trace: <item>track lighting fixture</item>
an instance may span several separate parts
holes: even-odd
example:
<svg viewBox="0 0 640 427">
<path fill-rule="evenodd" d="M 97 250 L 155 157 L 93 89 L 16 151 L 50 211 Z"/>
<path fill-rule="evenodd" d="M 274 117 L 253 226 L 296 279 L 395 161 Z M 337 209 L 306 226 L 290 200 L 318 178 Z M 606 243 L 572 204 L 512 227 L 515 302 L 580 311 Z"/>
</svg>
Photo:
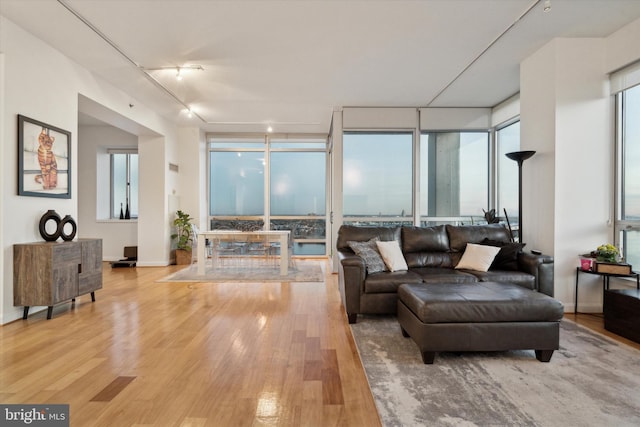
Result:
<svg viewBox="0 0 640 427">
<path fill-rule="evenodd" d="M 175 76 L 178 81 L 182 80 L 184 75 L 184 70 L 198 70 L 202 71 L 205 69 L 200 65 L 187 65 L 183 66 L 174 66 L 158 67 L 152 68 L 140 67 L 142 70 L 147 71 L 173 70 L 176 72 Z"/>
<path fill-rule="evenodd" d="M 545 12 L 549 12 L 551 9 L 551 0 L 545 0 L 543 8 L 544 13 Z"/>
</svg>

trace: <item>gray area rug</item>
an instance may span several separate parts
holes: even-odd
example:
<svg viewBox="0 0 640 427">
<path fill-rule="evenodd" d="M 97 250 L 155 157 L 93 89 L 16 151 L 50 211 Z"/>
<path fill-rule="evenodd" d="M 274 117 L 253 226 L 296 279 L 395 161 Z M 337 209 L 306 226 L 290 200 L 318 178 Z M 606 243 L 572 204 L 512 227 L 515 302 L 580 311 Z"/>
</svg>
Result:
<svg viewBox="0 0 640 427">
<path fill-rule="evenodd" d="M 350 325 L 384 426 L 640 426 L 640 351 L 612 340 L 567 320 L 561 321 L 560 350 L 555 351 L 550 363 L 540 363 L 535 357 L 534 350 L 478 353 L 438 353 L 433 365 L 423 365 L 417 345 L 411 339 L 403 337 L 395 316 L 359 316 L 358 323 Z"/>
<path fill-rule="evenodd" d="M 284 276 L 280 275 L 280 270 L 278 266 L 255 266 L 247 265 L 218 267 L 214 268 L 207 265 L 204 275 L 198 275 L 196 265 L 189 266 L 162 279 L 158 282 L 253 282 L 261 281 L 272 282 L 321 282 L 325 280 L 321 262 L 305 260 L 296 263 L 295 267 L 289 267 L 288 275 Z"/>
</svg>

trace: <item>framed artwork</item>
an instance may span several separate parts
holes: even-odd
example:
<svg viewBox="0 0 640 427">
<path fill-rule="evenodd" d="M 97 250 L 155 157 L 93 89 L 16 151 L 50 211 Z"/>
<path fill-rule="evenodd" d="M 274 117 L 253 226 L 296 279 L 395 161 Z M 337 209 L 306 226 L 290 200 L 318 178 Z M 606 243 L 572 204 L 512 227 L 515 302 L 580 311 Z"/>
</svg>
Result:
<svg viewBox="0 0 640 427">
<path fill-rule="evenodd" d="M 25 196 L 61 198 L 71 198 L 71 133 L 56 127 L 18 114 L 18 195 Z"/>
</svg>

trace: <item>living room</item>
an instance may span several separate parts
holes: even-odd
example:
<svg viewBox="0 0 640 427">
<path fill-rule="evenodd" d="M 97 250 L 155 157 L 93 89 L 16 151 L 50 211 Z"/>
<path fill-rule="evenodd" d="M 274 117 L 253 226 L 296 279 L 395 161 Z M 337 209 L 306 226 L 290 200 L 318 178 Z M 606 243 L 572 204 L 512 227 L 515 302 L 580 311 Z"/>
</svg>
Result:
<svg viewBox="0 0 640 427">
<path fill-rule="evenodd" d="M 186 119 L 183 105 L 165 94 L 109 45 L 101 49 L 108 54 L 93 59 L 125 70 L 111 81 L 94 73 L 80 58 L 69 57 L 60 46 L 87 48 L 102 41 L 97 37 L 88 41 L 87 25 L 65 9 L 67 4 L 89 14 L 78 2 L 17 2 L 2 0 L 0 7 L 0 78 L 2 93 L 0 116 L 3 140 L 0 167 L 2 202 L 0 242 L 5 250 L 0 266 L 3 283 L 1 322 L 5 324 L 21 319 L 22 309 L 13 305 L 13 244 L 40 240 L 36 223 L 49 208 L 78 219 L 78 237 L 99 237 L 105 240 L 105 261 L 119 256 L 122 246 L 138 246 L 138 269 L 167 266 L 171 260 L 170 227 L 175 204 L 196 216 L 201 227 L 208 225 L 207 135 L 259 134 L 267 117 L 257 119 L 256 98 L 245 101 L 245 118 Z M 555 257 L 555 297 L 563 303 L 567 312 L 573 312 L 574 286 L 578 256 L 614 239 L 615 203 L 615 104 L 610 89 L 610 74 L 640 61 L 640 12 L 635 1 L 602 2 L 592 6 L 615 9 L 606 19 L 625 23 L 603 35 L 555 36 L 531 52 L 521 52 L 516 89 L 492 103 L 472 106 L 452 97 L 447 105 L 428 105 L 427 101 L 399 104 L 372 91 L 361 101 L 353 95 L 347 103 L 325 106 L 320 119 L 301 119 L 294 114 L 278 120 L 295 124 L 274 131 L 286 134 L 323 134 L 339 147 L 345 132 L 367 130 L 406 131 L 410 132 L 491 129 L 516 117 L 520 122 L 520 148 L 537 152 L 523 167 L 523 226 L 528 249 L 535 249 Z M 18 113 L 71 131 L 72 177 L 69 199 L 28 197 L 17 195 L 17 119 Z M 120 224 L 98 220 L 97 167 L 86 162 L 97 157 L 83 150 L 84 138 L 89 146 L 95 128 L 80 124 L 89 117 L 107 124 L 117 139 L 136 146 L 140 161 L 139 180 L 140 191 L 138 220 Z M 477 65 L 500 64 L 490 43 L 513 23 L 515 29 L 535 25 L 519 16 L 532 6 L 531 13 L 541 13 L 545 2 L 519 1 L 510 3 L 497 1 L 474 6 L 468 1 L 463 6 L 493 8 L 499 21 L 472 49 L 478 56 Z M 456 67 L 441 78 L 436 70 L 432 79 L 440 79 L 440 86 L 463 84 L 467 92 L 492 92 L 492 86 L 454 80 L 475 57 L 457 58 Z M 602 288 L 597 276 L 583 282 L 580 289 L 581 311 L 596 312 L 602 309 Z M 50 25 L 78 30 L 76 39 L 65 39 L 62 32 L 26 28 L 31 15 L 41 14 L 46 19 L 63 18 Z M 327 255 L 331 256 L 342 215 L 336 210 L 334 228 L 327 234 Z M 385 79 L 395 91 L 401 91 L 404 77 L 384 74 L 372 80 L 378 84 Z M 278 40 L 284 47 L 300 28 L 281 27 Z M 553 0 L 549 18 L 571 5 L 571 1 Z M 343 15 L 351 19 L 361 11 L 353 4 Z M 139 101 L 138 97 L 159 101 L 163 110 Z M 233 95 L 241 99 L 250 88 L 234 88 Z M 332 91 L 353 91 L 338 80 Z M 301 88 L 308 82 L 299 76 L 290 83 Z M 304 110 L 304 101 L 292 99 L 293 109 Z M 376 31 L 375 43 L 385 42 L 384 31 Z M 159 21 L 171 28 L 170 18 L 158 13 Z M 581 14 L 597 16 L 600 9 L 581 10 Z M 255 86 L 268 86 L 269 82 L 257 76 Z M 331 19 L 341 18 L 333 11 L 322 17 Z M 342 194 L 335 191 L 329 198 L 341 201 Z M 180 166 L 178 174 L 168 168 L 168 164 Z M 426 67 L 410 72 L 428 75 Z M 194 60 L 177 56 L 164 61 Z M 420 56 L 411 42 L 406 49 Z M 198 102 L 198 96 L 186 91 L 188 97 Z M 466 25 L 474 25 L 468 11 Z M 243 128 L 231 123 L 251 122 Z M 178 123 L 168 118 L 171 114 L 180 119 Z M 384 29 L 388 22 L 375 21 Z M 139 95 L 132 90 L 143 86 Z"/>
</svg>

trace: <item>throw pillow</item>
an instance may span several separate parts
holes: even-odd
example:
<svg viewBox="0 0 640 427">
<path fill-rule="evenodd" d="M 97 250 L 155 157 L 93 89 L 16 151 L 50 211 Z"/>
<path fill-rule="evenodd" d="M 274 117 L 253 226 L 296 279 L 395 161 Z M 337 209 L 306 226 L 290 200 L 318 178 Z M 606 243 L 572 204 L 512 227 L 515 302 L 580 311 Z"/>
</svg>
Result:
<svg viewBox="0 0 640 427">
<path fill-rule="evenodd" d="M 489 268 L 495 257 L 500 250 L 498 247 L 474 244 L 468 243 L 460 261 L 456 266 L 455 269 L 466 269 L 486 272 Z"/>
<path fill-rule="evenodd" d="M 377 237 L 365 242 L 349 241 L 347 243 L 355 253 L 363 259 L 365 263 L 368 274 L 385 271 L 386 267 L 384 262 L 378 251 L 376 243 L 380 239 Z"/>
<path fill-rule="evenodd" d="M 394 240 L 395 241 L 377 241 L 376 244 L 387 268 L 391 271 L 402 271 L 409 270 L 406 261 L 400 248 L 399 242 Z"/>
<path fill-rule="evenodd" d="M 516 271 L 519 269 L 517 259 L 519 254 L 527 243 L 513 243 L 493 240 L 486 238 L 479 244 L 500 247 L 500 251 L 496 256 L 490 268 L 500 270 Z"/>
</svg>

